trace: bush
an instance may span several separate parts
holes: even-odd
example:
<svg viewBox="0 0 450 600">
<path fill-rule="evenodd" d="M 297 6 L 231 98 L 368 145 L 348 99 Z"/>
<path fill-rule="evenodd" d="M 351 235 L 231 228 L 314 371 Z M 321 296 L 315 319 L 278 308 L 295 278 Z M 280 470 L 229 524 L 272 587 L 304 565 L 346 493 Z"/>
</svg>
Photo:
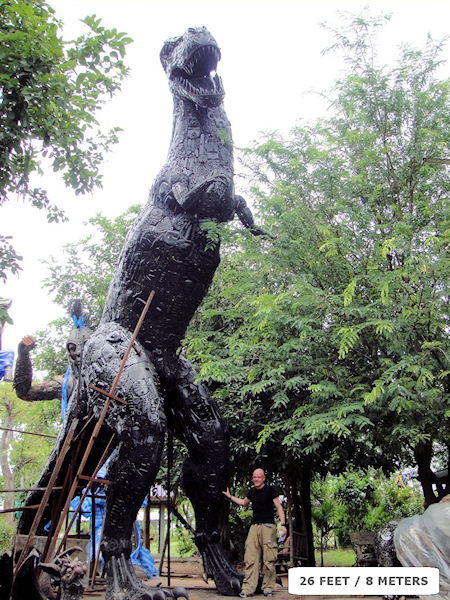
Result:
<svg viewBox="0 0 450 600">
<path fill-rule="evenodd" d="M 0 517 L 0 555 L 2 555 L 6 552 L 11 552 L 13 548 L 14 538 L 16 531 L 16 526 L 7 524 L 4 518 Z"/>
<path fill-rule="evenodd" d="M 193 536 L 186 528 L 180 525 L 175 527 L 174 536 L 178 543 L 178 549 L 180 556 L 191 556 L 196 552 L 196 547 Z"/>
<path fill-rule="evenodd" d="M 348 472 L 338 478 L 336 497 L 338 504 L 335 517 L 336 533 L 339 542 L 342 546 L 346 546 L 350 544 L 350 540 L 349 533 L 353 531 L 364 530 L 368 528 L 366 521 L 369 514 L 373 506 L 375 490 L 374 482 L 370 476 L 361 472 L 352 473 Z"/>
<path fill-rule="evenodd" d="M 422 514 L 423 510 L 423 496 L 419 490 L 416 494 L 410 487 L 404 488 L 399 486 L 391 480 L 385 479 L 379 486 L 376 491 L 375 498 L 375 510 L 371 512 L 366 520 L 369 529 L 376 530 L 392 520 L 399 520 L 417 514 Z"/>
<path fill-rule="evenodd" d="M 367 473 L 361 472 L 348 472 L 337 477 L 333 493 L 335 504 L 335 532 L 339 545 L 344 547 L 350 544 L 349 533 L 353 531 L 375 531 L 390 521 L 395 519 L 399 520 L 423 512 L 423 496 L 420 489 L 415 490 L 411 487 L 399 487 L 393 477 L 388 478 L 378 471 L 372 469 Z"/>
</svg>

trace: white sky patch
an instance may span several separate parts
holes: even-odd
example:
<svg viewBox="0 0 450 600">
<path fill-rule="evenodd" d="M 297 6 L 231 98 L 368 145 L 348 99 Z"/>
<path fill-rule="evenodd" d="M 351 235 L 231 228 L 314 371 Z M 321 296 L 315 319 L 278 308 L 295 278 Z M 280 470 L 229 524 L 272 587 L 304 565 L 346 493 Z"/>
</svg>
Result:
<svg viewBox="0 0 450 600">
<path fill-rule="evenodd" d="M 20 338 L 43 328 L 63 311 L 53 303 L 40 284 L 48 272 L 40 263 L 52 255 L 58 258 L 64 243 L 76 241 L 87 234 L 82 222 L 100 212 L 112 219 L 133 204 L 145 202 L 154 178 L 164 163 L 169 145 L 172 126 L 172 98 L 158 57 L 165 39 L 183 34 L 188 27 L 206 26 L 218 42 L 223 56 L 217 70 L 223 81 L 226 93 L 225 108 L 232 127 L 236 147 L 246 147 L 263 132 L 277 130 L 286 135 L 299 119 L 312 122 L 326 113 L 327 104 L 311 91 L 321 92 L 330 88 L 344 64 L 339 55 L 322 56 L 321 51 L 333 42 L 329 34 L 318 26 L 321 21 L 337 23 L 337 11 L 360 12 L 368 3 L 373 14 L 394 13 L 380 37 L 380 62 L 394 64 L 398 44 L 404 41 L 422 49 L 429 32 L 435 39 L 447 35 L 450 18 L 450 3 L 439 0 L 394 1 L 384 0 L 250 0 L 202 1 L 160 0 L 49 0 L 59 17 L 65 24 L 64 39 L 76 37 L 86 29 L 79 21 L 88 15 L 96 14 L 104 26 L 126 32 L 134 41 L 127 49 L 126 64 L 131 67 L 131 76 L 123 82 L 122 90 L 103 108 L 100 120 L 104 128 L 121 126 L 120 142 L 107 157 L 102 169 L 104 188 L 91 195 L 79 196 L 65 187 L 58 175 L 48 171 L 39 183 L 48 190 L 51 201 L 65 209 L 71 221 L 64 224 L 48 224 L 44 213 L 20 202 L 10 201 L 1 208 L 1 233 L 12 236 L 15 249 L 24 256 L 20 277 L 10 276 L 5 286 L 0 283 L 0 296 L 14 300 L 9 312 L 15 325 L 5 325 L 1 347 L 16 351 Z M 450 61 L 442 70 L 442 78 L 449 77 Z M 241 179 L 236 178 L 236 192 L 242 194 Z M 450 59 L 450 44 L 442 57 Z"/>
</svg>

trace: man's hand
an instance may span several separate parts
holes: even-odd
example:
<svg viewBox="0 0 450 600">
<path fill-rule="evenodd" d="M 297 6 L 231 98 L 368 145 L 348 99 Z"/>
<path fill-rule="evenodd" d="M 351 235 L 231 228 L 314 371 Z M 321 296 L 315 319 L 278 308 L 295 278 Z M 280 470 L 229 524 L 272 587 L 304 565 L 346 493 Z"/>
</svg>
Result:
<svg viewBox="0 0 450 600">
<path fill-rule="evenodd" d="M 227 487 L 226 491 L 222 491 L 222 492 L 230 501 L 231 497 L 231 494 L 228 487 Z"/>
</svg>

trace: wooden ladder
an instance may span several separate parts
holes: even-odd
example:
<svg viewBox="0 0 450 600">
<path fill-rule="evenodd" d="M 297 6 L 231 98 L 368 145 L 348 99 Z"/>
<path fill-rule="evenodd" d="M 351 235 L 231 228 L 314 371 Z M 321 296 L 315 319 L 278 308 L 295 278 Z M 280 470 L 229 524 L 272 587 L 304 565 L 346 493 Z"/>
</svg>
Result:
<svg viewBox="0 0 450 600">
<path fill-rule="evenodd" d="M 106 397 L 105 404 L 88 443 L 75 474 L 69 469 L 64 481 L 57 505 L 52 511 L 51 525 L 44 550 L 40 558 L 41 563 L 48 562 L 53 556 L 58 554 L 66 544 L 67 537 L 81 509 L 82 504 L 94 483 L 110 485 L 110 481 L 97 478 L 98 472 L 105 462 L 109 454 L 114 438 L 113 434 L 91 478 L 83 474 L 83 471 L 102 426 L 112 399 L 125 405 L 129 402 L 114 395 L 115 391 L 129 355 L 131 351 L 154 296 L 156 292 L 152 291 L 144 307 L 129 343 L 109 392 L 93 385 L 88 386 Z M 57 458 L 53 471 L 38 508 L 27 538 L 15 567 L 14 573 L 16 574 L 28 555 L 35 535 L 39 527 L 41 520 L 50 498 L 55 489 L 55 485 L 65 458 L 70 449 L 77 458 L 82 451 L 85 441 L 82 434 L 86 427 L 86 425 L 77 437 L 78 441 L 73 440 L 80 420 L 75 418 L 71 424 L 69 431 L 62 448 Z M 69 512 L 70 504 L 81 481 L 87 482 L 85 489 L 78 505 L 57 547 L 58 537 Z M 66 502 L 61 510 L 61 504 L 64 497 Z"/>
</svg>

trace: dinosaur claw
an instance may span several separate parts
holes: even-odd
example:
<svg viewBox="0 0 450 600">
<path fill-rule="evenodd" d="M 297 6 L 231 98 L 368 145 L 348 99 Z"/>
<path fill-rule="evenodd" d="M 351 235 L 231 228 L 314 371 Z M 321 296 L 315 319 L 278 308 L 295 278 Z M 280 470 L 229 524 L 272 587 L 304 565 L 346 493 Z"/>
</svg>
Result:
<svg viewBox="0 0 450 600">
<path fill-rule="evenodd" d="M 241 583 L 244 577 L 243 574 L 236 570 L 228 561 L 220 544 L 214 540 L 219 536 L 213 535 L 210 536 L 209 542 L 204 534 L 198 534 L 196 538 L 197 546 L 201 552 L 204 566 L 203 580 L 207 582 L 209 578 L 213 579 L 220 594 L 226 596 L 236 596 L 241 590 Z"/>
</svg>

